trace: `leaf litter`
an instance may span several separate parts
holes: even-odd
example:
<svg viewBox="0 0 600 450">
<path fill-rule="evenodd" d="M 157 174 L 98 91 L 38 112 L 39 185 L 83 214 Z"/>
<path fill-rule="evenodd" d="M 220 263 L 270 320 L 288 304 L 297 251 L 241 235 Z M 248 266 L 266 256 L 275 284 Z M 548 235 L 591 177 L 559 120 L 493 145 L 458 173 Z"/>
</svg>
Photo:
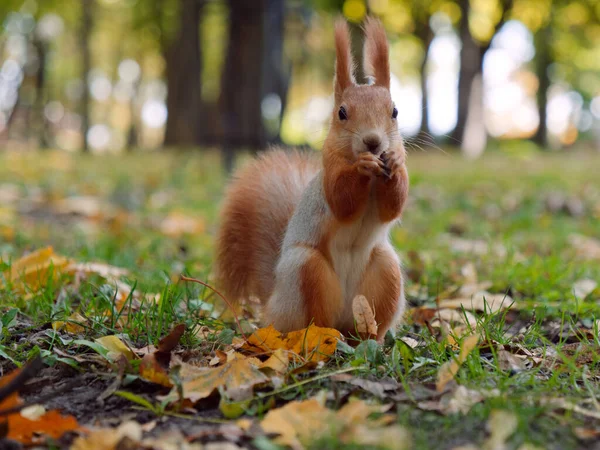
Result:
<svg viewBox="0 0 600 450">
<path fill-rule="evenodd" d="M 173 338 L 174 345 L 160 345 L 137 348 L 123 335 L 108 335 L 108 339 L 96 341 L 113 363 L 104 366 L 115 369 L 115 362 L 123 358 L 140 370 L 138 374 L 152 384 L 171 389 L 179 395 L 185 382 L 196 380 L 197 392 L 190 395 L 189 401 L 212 387 L 211 392 L 197 402 L 215 396 L 231 400 L 256 398 L 256 390 L 269 390 L 294 382 L 291 374 L 298 368 L 306 367 L 309 372 L 334 358 L 340 336 L 327 330 L 324 336 L 335 337 L 333 341 L 311 330 L 304 330 L 302 339 L 267 329 L 257 330 L 245 341 L 212 349 L 209 356 L 192 364 L 183 357 L 177 347 L 185 328 L 181 327 L 163 339 Z M 431 398 L 418 400 L 417 407 L 445 414 L 466 414 L 477 403 L 498 395 L 498 391 L 476 389 L 458 384 L 456 380 L 461 367 L 476 347 L 483 356 L 485 347 L 496 356 L 500 370 L 512 373 L 546 365 L 553 368 L 562 363 L 561 356 L 541 351 L 532 351 L 514 341 L 500 343 L 482 338 L 478 328 L 482 318 L 519 306 L 520 296 L 516 291 L 516 300 L 502 292 L 492 290 L 492 282 L 479 281 L 473 262 L 461 267 L 462 283 L 445 290 L 438 296 L 435 307 L 421 306 L 411 312 L 417 329 L 427 329 L 447 350 L 459 353 L 438 369 L 438 380 L 446 380 L 438 393 L 427 393 Z M 141 297 L 119 278 L 129 274 L 111 266 L 102 267 L 100 263 L 77 263 L 45 249 L 40 255 L 30 254 L 35 263 L 25 261 L 18 273 L 4 273 L 4 280 L 26 295 L 41 288 L 48 278 L 100 276 L 115 286 L 118 311 L 130 295 Z M 395 380 L 373 379 L 343 373 L 332 376 L 332 381 L 356 387 L 383 400 L 402 397 L 402 389 Z M 488 420 L 489 436 L 481 448 L 503 448 L 514 429 L 514 420 L 503 412 L 493 411 Z M 451 239 L 449 247 L 454 251 L 467 257 L 506 257 L 506 250 L 500 246 L 483 240 Z M 169 235 L 178 236 L 203 228 L 202 224 L 181 216 L 154 221 L 152 226 Z M 160 436 L 152 441 L 142 437 L 146 430 L 129 432 L 126 428 L 143 428 L 140 424 L 125 426 L 119 441 L 104 448 L 115 448 L 127 442 L 138 444 L 140 448 L 167 445 L 167 437 Z M 578 366 L 593 365 L 595 359 L 589 356 L 594 348 L 590 343 L 577 348 L 566 345 L 561 348 L 564 357 Z M 588 404 L 570 402 L 564 399 L 548 398 L 544 404 L 557 410 L 563 409 L 594 418 L 597 412 Z M 376 333 L 376 325 L 370 320 L 368 300 L 368 309 L 362 304 L 355 312 L 357 330 L 361 338 L 372 338 Z M 66 321 L 53 323 L 57 332 L 82 334 L 88 325 L 86 317 L 74 312 Z M 334 432 L 340 428 L 346 433 L 336 436 L 350 442 L 354 432 L 347 428 L 352 420 L 336 416 L 352 402 L 343 404 L 337 412 L 321 403 L 320 408 L 329 411 L 323 414 L 335 421 Z M 582 235 L 571 238 L 575 252 L 580 258 L 597 259 L 594 239 Z M 573 284 L 573 294 L 580 299 L 592 298 L 597 286 L 592 279 L 580 279 Z M 320 435 L 318 426 L 310 437 L 299 431 L 291 438 L 295 444 L 310 446 Z M 360 418 L 359 425 L 369 428 L 384 411 L 378 410 L 365 417 L 363 413 L 349 416 Z M 424 345 L 423 338 L 396 337 L 414 349 Z M 101 448 L 102 434 L 107 437 L 118 428 L 101 430 L 95 448 Z M 101 221 L 103 213 L 81 212 L 77 213 Z M 180 435 L 173 438 L 181 447 L 186 438 Z M 267 415 L 280 410 L 269 404 Z M 480 340 L 472 348 L 468 340 L 476 337 Z M 280 430 L 271 432 L 283 439 L 285 434 Z M 397 431 L 390 431 L 396 441 L 401 438 Z M 234 381 L 223 384 L 219 378 L 229 378 Z M 304 425 L 309 430 L 310 418 L 306 417 Z M 262 381 L 254 384 L 258 372 Z M 205 336 L 212 334 L 210 329 L 203 332 Z M 243 361 L 239 368 L 232 367 Z"/>
</svg>

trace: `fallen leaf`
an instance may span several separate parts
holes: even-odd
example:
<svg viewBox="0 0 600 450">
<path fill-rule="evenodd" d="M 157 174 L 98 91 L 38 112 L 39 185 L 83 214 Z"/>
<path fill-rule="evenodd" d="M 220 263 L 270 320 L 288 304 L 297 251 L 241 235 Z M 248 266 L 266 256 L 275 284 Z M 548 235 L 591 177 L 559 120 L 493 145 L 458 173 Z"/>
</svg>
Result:
<svg viewBox="0 0 600 450">
<path fill-rule="evenodd" d="M 454 388 L 449 390 L 436 400 L 419 401 L 416 405 L 421 409 L 429 411 L 436 411 L 446 415 L 459 413 L 463 414 L 467 414 L 473 406 L 487 398 L 500 396 L 499 390 L 472 390 L 454 383 Z"/>
<path fill-rule="evenodd" d="M 583 416 L 592 418 L 600 420 L 600 411 L 596 410 L 590 410 L 580 406 L 564 398 L 555 398 L 548 397 L 540 399 L 540 404 L 541 406 L 557 408 L 566 410 L 574 412 Z"/>
<path fill-rule="evenodd" d="M 36 291 L 43 288 L 46 284 L 51 271 L 53 279 L 58 279 L 62 272 L 69 262 L 66 258 L 55 254 L 52 247 L 46 247 L 46 248 L 35 251 L 19 259 L 11 264 L 11 269 L 4 273 L 5 278 L 12 283 L 13 288 L 19 292 L 23 293 L 31 291 Z"/>
<path fill-rule="evenodd" d="M 455 375 L 457 374 L 460 367 L 464 362 L 472 351 L 476 346 L 479 340 L 479 335 L 474 334 L 465 338 L 461 344 L 459 356 L 448 361 L 441 366 L 439 370 L 436 385 L 437 392 L 441 392 L 449 381 L 453 380 Z"/>
<path fill-rule="evenodd" d="M 63 330 L 69 333 L 73 334 L 77 334 L 85 332 L 85 328 L 82 324 L 87 324 L 87 319 L 78 312 L 75 312 L 70 315 L 66 321 L 56 321 L 52 323 L 52 327 L 55 331 L 59 331 Z"/>
<path fill-rule="evenodd" d="M 145 354 L 140 363 L 139 370 L 140 375 L 144 380 L 167 387 L 172 387 L 173 385 L 170 379 L 168 369 L 168 365 L 159 360 L 155 354 Z"/>
<path fill-rule="evenodd" d="M 171 352 L 179 343 L 182 336 L 185 331 L 185 324 L 178 324 L 172 329 L 170 333 L 159 341 L 158 347 L 158 351 L 162 352 L 167 353 Z"/>
<path fill-rule="evenodd" d="M 163 449 L 166 450 L 174 449 L 181 450 L 205 450 L 210 447 L 194 443 L 190 443 L 182 433 L 177 430 L 172 430 L 152 438 L 142 439 L 145 426 L 133 421 L 127 421 L 115 428 L 100 428 L 93 430 L 85 436 L 76 438 L 71 446 L 71 450 L 124 450 L 128 449 L 145 450 Z M 221 447 L 224 449 L 238 450 L 237 446 L 232 447 Z M 218 450 L 219 446 L 212 449 Z"/>
<path fill-rule="evenodd" d="M 7 420 L 8 433 L 6 437 L 27 445 L 45 443 L 45 437 L 57 439 L 67 432 L 79 429 L 79 425 L 76 419 L 72 416 L 63 416 L 58 410 L 52 410 L 41 413 L 38 407 L 34 409 L 30 407 L 23 415 L 23 411 L 8 415 Z M 0 410 L 5 410 L 19 406 L 22 402 L 16 392 L 11 394 L 0 403 Z M 7 385 L 19 373 L 19 369 L 9 374 L 0 378 L 0 387 Z M 35 421 L 30 419 L 35 417 Z"/>
<path fill-rule="evenodd" d="M 376 339 L 378 328 L 373 311 L 365 296 L 359 295 L 353 299 L 352 308 L 356 329 L 357 332 L 362 339 Z"/>
<path fill-rule="evenodd" d="M 417 348 L 420 344 L 417 340 L 408 336 L 404 336 L 399 339 L 403 342 L 408 346 L 413 349 Z"/>
<path fill-rule="evenodd" d="M 199 234 L 203 232 L 205 227 L 203 220 L 195 217 L 188 216 L 178 212 L 172 212 L 160 222 L 158 227 L 161 232 L 167 236 L 176 237 L 186 234 Z"/>
<path fill-rule="evenodd" d="M 81 263 L 71 262 L 66 268 L 67 272 L 75 274 L 76 273 L 89 274 L 94 274 L 106 279 L 116 279 L 122 276 L 127 276 L 130 272 L 126 269 L 113 266 L 104 263 L 94 262 Z"/>
<path fill-rule="evenodd" d="M 514 413 L 503 410 L 492 410 L 488 419 L 487 428 L 490 435 L 483 444 L 483 450 L 503 450 L 510 448 L 507 443 L 507 441 L 516 430 L 518 425 L 518 420 Z"/>
<path fill-rule="evenodd" d="M 268 371 L 272 371 L 278 374 L 284 374 L 287 372 L 289 365 L 289 356 L 287 352 L 282 349 L 277 349 L 267 360 L 259 365 L 259 369 L 265 369 Z"/>
<path fill-rule="evenodd" d="M 583 427 L 575 427 L 573 430 L 574 434 L 576 435 L 578 439 L 585 440 L 589 440 L 596 439 L 600 438 L 600 429 L 587 428 Z"/>
<path fill-rule="evenodd" d="M 330 378 L 334 381 L 343 382 L 359 387 L 368 392 L 380 398 L 385 399 L 387 395 L 385 391 L 392 391 L 398 389 L 399 387 L 398 383 L 394 380 L 380 380 L 374 381 L 346 374 L 339 374 Z"/>
<path fill-rule="evenodd" d="M 270 379 L 258 369 L 256 363 L 260 364 L 260 361 L 247 358 L 236 358 L 229 361 L 222 366 L 211 368 L 199 367 L 185 363 L 181 363 L 181 369 L 179 373 L 184 398 L 194 402 L 209 396 L 215 391 L 220 389 L 230 400 L 241 401 L 251 397 L 253 387 L 257 385 L 267 383 Z M 177 392 L 173 391 L 168 397 L 176 399 Z"/>
<path fill-rule="evenodd" d="M 529 369 L 533 367 L 533 365 L 526 355 L 519 355 L 513 354 L 503 348 L 499 348 L 497 355 L 498 361 L 498 365 L 501 370 L 513 373 L 517 373 L 522 372 Z"/>
<path fill-rule="evenodd" d="M 472 310 L 489 313 L 494 313 L 501 310 L 508 309 L 513 303 L 513 299 L 509 296 L 505 294 L 492 294 L 486 291 L 475 292 L 470 298 L 459 298 L 443 300 L 439 301 L 439 308 L 459 309 Z"/>
<path fill-rule="evenodd" d="M 109 359 L 116 360 L 121 355 L 125 357 L 129 361 L 135 359 L 136 357 L 130 348 L 127 347 L 118 337 L 114 335 L 108 336 L 94 339 L 96 340 L 94 341 L 109 350 L 108 357 Z"/>
<path fill-rule="evenodd" d="M 279 349 L 287 350 L 299 356 L 303 359 L 307 359 L 313 361 L 323 361 L 328 359 L 332 356 L 336 349 L 338 339 L 342 339 L 341 333 L 337 330 L 329 328 L 323 328 L 312 325 L 305 329 L 283 334 L 278 331 L 272 326 L 256 330 L 249 338 L 242 348 L 254 352 L 273 352 Z"/>
<path fill-rule="evenodd" d="M 146 380 L 166 387 L 172 387 L 172 383 L 169 376 L 169 366 L 171 358 L 171 353 L 178 344 L 185 330 L 185 324 L 178 324 L 172 329 L 170 333 L 159 341 L 158 349 L 150 353 L 144 355 L 140 364 L 139 371 L 141 377 Z"/>
<path fill-rule="evenodd" d="M 589 279 L 582 279 L 575 282 L 573 286 L 573 292 L 576 298 L 580 300 L 583 300 L 597 288 L 598 284 L 595 280 Z"/>
<path fill-rule="evenodd" d="M 384 449 L 403 449 L 410 448 L 410 440 L 408 432 L 403 428 L 397 425 L 389 425 L 389 416 L 377 419 L 368 419 L 373 413 L 382 413 L 388 410 L 390 406 L 370 405 L 361 400 L 350 401 L 337 412 L 324 407 L 324 396 L 320 397 L 302 401 L 293 401 L 280 408 L 269 411 L 261 423 L 262 429 L 267 433 L 278 434 L 274 441 L 278 444 L 290 446 L 295 449 L 302 449 L 322 439 L 334 436 L 341 440 L 343 444 L 361 446 L 371 446 Z"/>
</svg>

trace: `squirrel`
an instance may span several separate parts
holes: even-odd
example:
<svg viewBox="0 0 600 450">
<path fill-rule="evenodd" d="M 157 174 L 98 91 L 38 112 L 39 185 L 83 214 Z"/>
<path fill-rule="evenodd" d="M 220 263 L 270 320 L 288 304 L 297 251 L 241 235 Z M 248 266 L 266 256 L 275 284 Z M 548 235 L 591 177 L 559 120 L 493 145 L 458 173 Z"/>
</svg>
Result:
<svg viewBox="0 0 600 450">
<path fill-rule="evenodd" d="M 336 60 L 334 90 L 335 105 L 328 134 L 323 147 L 321 164 L 305 153 L 274 150 L 264 152 L 236 174 L 225 195 L 216 247 L 216 276 L 226 296 L 233 302 L 256 297 L 263 303 L 264 322 L 283 333 L 304 328 L 312 323 L 318 326 L 336 328 L 350 338 L 355 330 L 352 303 L 356 295 L 364 295 L 373 308 L 380 341 L 401 316 L 405 307 L 403 280 L 399 259 L 389 240 L 389 230 L 400 217 L 408 194 L 409 180 L 405 162 L 406 154 L 397 123 L 398 110 L 393 103 L 390 92 L 389 50 L 384 28 L 377 19 L 368 18 L 365 23 L 364 67 L 371 82 L 365 85 L 357 84 L 354 78 L 348 24 L 340 18 L 335 25 Z"/>
</svg>

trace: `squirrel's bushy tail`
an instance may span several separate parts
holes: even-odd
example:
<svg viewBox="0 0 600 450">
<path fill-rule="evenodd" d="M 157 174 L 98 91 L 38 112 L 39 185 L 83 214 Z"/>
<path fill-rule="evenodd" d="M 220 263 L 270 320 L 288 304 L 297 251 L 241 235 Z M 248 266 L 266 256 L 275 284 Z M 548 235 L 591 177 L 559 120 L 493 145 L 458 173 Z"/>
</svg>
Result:
<svg viewBox="0 0 600 450">
<path fill-rule="evenodd" d="M 226 193 L 221 215 L 220 229 L 217 241 L 215 276 L 227 299 L 234 303 L 254 295 L 262 301 L 266 302 L 272 291 L 275 278 L 275 269 L 288 223 L 307 185 L 319 170 L 318 159 L 306 153 L 275 150 L 264 153 L 238 172 L 234 177 Z"/>
</svg>

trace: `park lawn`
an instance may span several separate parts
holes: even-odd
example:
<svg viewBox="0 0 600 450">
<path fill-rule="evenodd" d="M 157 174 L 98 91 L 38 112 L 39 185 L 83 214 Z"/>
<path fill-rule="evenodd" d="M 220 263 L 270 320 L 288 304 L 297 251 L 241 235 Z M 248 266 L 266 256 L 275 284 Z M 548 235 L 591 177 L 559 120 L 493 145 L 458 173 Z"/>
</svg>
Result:
<svg viewBox="0 0 600 450">
<path fill-rule="evenodd" d="M 409 307 L 404 324 L 381 347 L 368 340 L 355 349 L 342 345 L 326 363 L 285 375 L 277 389 L 261 388 L 239 411 L 259 422 L 267 411 L 326 391 L 328 407 L 339 409 L 353 396 L 392 405 L 390 412 L 412 438 L 412 448 L 452 448 L 469 444 L 483 448 L 530 448 L 587 448 L 600 438 L 600 359 L 598 335 L 600 308 L 600 155 L 581 152 L 554 154 L 521 153 L 517 149 L 509 154 L 493 153 L 473 162 L 436 150 L 410 152 L 411 193 L 402 224 L 393 231 L 393 240 L 404 263 Z M 226 307 L 210 289 L 178 280 L 181 273 L 209 281 L 219 205 L 225 183 L 216 153 L 134 153 L 121 156 L 83 156 L 57 152 L 15 153 L 0 153 L 0 274 L 9 274 L 12 264 L 28 252 L 51 246 L 55 254 L 79 262 L 98 262 L 129 270 L 119 279 L 134 289 L 125 302 L 142 301 L 122 322 L 114 301 L 120 294 L 115 285 L 98 274 L 74 279 L 51 267 L 27 285 L 6 281 L 0 291 L 1 328 L 0 366 L 4 374 L 39 354 L 48 366 L 21 395 L 25 400 L 38 398 L 44 385 L 62 387 L 70 379 L 73 386 L 45 404 L 77 417 L 82 424 L 117 424 L 125 414 L 142 423 L 161 417 L 153 434 L 174 424 L 192 434 L 205 427 L 223 426 L 225 409 L 213 397 L 202 404 L 195 419 L 184 409 L 178 414 L 158 406 L 165 389 L 139 379 L 135 363 L 122 370 L 97 358 L 89 343 L 102 336 L 117 335 L 135 350 L 158 342 L 178 323 L 187 326 L 176 353 L 205 364 L 240 334 Z M 475 311 L 454 306 L 455 318 L 440 325 L 433 316 L 446 300 L 469 297 L 483 289 L 487 300 L 496 299 L 491 312 L 489 301 Z M 441 367 L 456 359 L 460 347 L 474 335 L 480 338 L 465 356 L 453 378 L 440 393 L 435 390 Z M 357 448 L 332 431 L 307 444 L 310 448 Z M 268 436 L 246 430 L 236 445 L 276 449 Z M 72 330 L 52 323 L 84 320 L 84 326 Z M 250 313 L 241 318 L 246 333 L 251 333 L 255 322 Z M 118 377 L 118 388 L 135 396 L 110 395 Z M 151 403 L 139 410 L 140 398 Z M 102 405 L 94 399 L 106 393 Z M 367 386 L 356 378 L 373 381 Z"/>
</svg>

